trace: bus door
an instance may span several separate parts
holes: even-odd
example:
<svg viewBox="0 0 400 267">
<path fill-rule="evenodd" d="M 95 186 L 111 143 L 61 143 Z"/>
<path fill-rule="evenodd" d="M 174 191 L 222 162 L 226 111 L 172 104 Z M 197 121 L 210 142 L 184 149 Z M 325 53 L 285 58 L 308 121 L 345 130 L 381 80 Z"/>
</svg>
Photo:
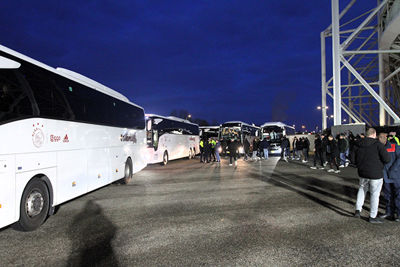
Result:
<svg viewBox="0 0 400 267">
<path fill-rule="evenodd" d="M 15 179 L 15 155 L 10 155 L 8 156 L 0 156 L 0 178 L 1 176 L 0 183 L 0 228 L 6 225 L 15 220 L 16 201 L 15 200 L 15 186 L 16 188 Z"/>
<path fill-rule="evenodd" d="M 147 144 L 149 148 L 154 148 L 155 151 L 157 151 L 158 147 L 158 130 L 154 128 L 153 127 L 153 120 L 151 119 L 150 118 L 147 122 L 147 127 L 146 131 L 147 137 Z"/>
</svg>

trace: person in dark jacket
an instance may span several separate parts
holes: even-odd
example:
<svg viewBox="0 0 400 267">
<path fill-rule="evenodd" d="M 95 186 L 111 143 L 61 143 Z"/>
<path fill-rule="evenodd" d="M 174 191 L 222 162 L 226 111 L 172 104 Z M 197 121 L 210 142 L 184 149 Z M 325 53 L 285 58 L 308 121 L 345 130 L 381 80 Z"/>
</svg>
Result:
<svg viewBox="0 0 400 267">
<path fill-rule="evenodd" d="M 359 188 L 357 196 L 356 209 L 354 216 L 358 218 L 360 217 L 366 194 L 369 187 L 370 193 L 370 212 L 369 223 L 383 223 L 377 216 L 379 202 L 379 198 L 383 182 L 383 174 L 384 164 L 389 163 L 391 159 L 383 144 L 376 139 L 376 130 L 373 128 L 369 128 L 366 133 L 366 137 L 359 142 L 355 152 L 355 161 L 360 179 Z"/>
<path fill-rule="evenodd" d="M 303 159 L 303 163 L 307 163 L 308 161 L 309 151 L 310 143 L 307 137 L 303 137 L 303 154 L 304 158 Z"/>
<path fill-rule="evenodd" d="M 288 162 L 287 157 L 288 149 L 290 149 L 290 144 L 289 139 L 285 136 L 283 136 L 281 140 L 281 159 L 286 160 L 284 161 Z"/>
<path fill-rule="evenodd" d="M 330 169 L 327 171 L 330 172 L 340 173 L 339 166 L 337 160 L 337 159 L 339 156 L 339 151 L 336 140 L 334 139 L 332 135 L 328 135 L 328 140 L 326 152 L 327 159 L 330 165 Z M 333 169 L 334 165 L 336 168 L 336 170 Z"/>
<path fill-rule="evenodd" d="M 204 141 L 204 163 L 210 163 L 211 155 L 211 144 L 210 139 L 207 139 L 207 137 Z"/>
<path fill-rule="evenodd" d="M 395 139 L 387 139 L 387 135 L 384 133 L 379 134 L 379 141 L 385 145 L 385 149 L 389 154 L 391 159 L 389 163 L 385 164 L 383 174 L 384 182 L 383 187 L 384 197 L 386 201 L 386 206 L 385 213 L 379 217 L 385 219 L 394 220 L 400 223 L 400 217 L 395 218 L 394 214 L 400 215 L 400 147 L 397 143 Z"/>
<path fill-rule="evenodd" d="M 292 146 L 293 150 L 292 159 L 295 160 L 297 159 L 297 148 L 296 148 L 298 140 L 296 136 L 293 138 Z"/>
<path fill-rule="evenodd" d="M 259 147 L 262 152 L 263 150 L 264 159 L 268 159 L 269 155 L 269 151 L 270 143 L 267 139 L 268 138 L 264 138 L 260 143 Z"/>
<path fill-rule="evenodd" d="M 252 160 L 256 160 L 258 159 L 257 155 L 259 147 L 260 142 L 258 138 L 255 138 L 253 141 L 252 150 L 253 148 L 252 156 Z"/>
<path fill-rule="evenodd" d="M 237 165 L 237 153 L 239 148 L 240 142 L 235 139 L 232 138 L 230 143 L 228 145 L 228 149 L 230 158 L 230 162 L 229 166 L 232 166 L 232 159 L 234 159 L 235 168 Z"/>
<path fill-rule="evenodd" d="M 338 167 L 345 167 L 346 161 L 346 152 L 348 149 L 348 144 L 346 139 L 345 138 L 344 134 L 340 134 L 339 137 L 338 142 L 339 154 L 340 162 L 340 166 Z"/>
<path fill-rule="evenodd" d="M 356 163 L 352 160 L 355 158 L 354 152 L 357 142 L 356 137 L 350 130 L 348 138 L 349 144 L 349 158 L 351 163 L 354 164 Z"/>
<path fill-rule="evenodd" d="M 323 166 L 325 167 L 327 163 L 328 159 L 327 161 L 327 152 L 328 140 L 328 136 L 324 134 L 321 135 L 322 145 L 322 153 L 324 165 Z"/>
<path fill-rule="evenodd" d="M 312 169 L 317 169 L 317 162 L 321 163 L 320 164 L 320 168 L 319 166 L 318 169 L 324 169 L 324 164 L 322 154 L 322 141 L 321 137 L 317 134 L 315 137 L 314 146 L 314 155 L 313 166 L 309 167 Z"/>
<path fill-rule="evenodd" d="M 304 144 L 303 139 L 300 137 L 296 144 L 296 149 L 298 153 L 298 159 L 299 161 L 302 157 L 302 152 Z"/>
</svg>

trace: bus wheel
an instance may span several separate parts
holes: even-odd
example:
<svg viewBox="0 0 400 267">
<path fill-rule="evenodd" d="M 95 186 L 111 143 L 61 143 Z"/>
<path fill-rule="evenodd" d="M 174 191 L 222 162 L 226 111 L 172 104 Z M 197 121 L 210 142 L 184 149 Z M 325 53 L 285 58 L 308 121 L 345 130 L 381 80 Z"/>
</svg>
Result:
<svg viewBox="0 0 400 267">
<path fill-rule="evenodd" d="M 189 158 L 189 160 L 193 158 L 192 148 L 190 148 L 189 153 L 188 160 Z"/>
<path fill-rule="evenodd" d="M 125 165 L 124 176 L 123 181 L 122 179 L 123 184 L 128 184 L 132 179 L 133 174 L 132 171 L 132 162 L 131 158 L 128 158 Z"/>
<path fill-rule="evenodd" d="M 163 155 L 163 160 L 162 164 L 165 165 L 169 164 L 168 163 L 168 153 L 166 150 Z"/>
<path fill-rule="evenodd" d="M 32 231 L 36 229 L 44 222 L 47 217 L 49 209 L 49 193 L 47 187 L 44 182 L 39 179 L 32 179 L 28 184 L 24 190 L 21 200 L 20 207 L 20 218 L 18 222 L 17 228 L 24 231 Z"/>
</svg>

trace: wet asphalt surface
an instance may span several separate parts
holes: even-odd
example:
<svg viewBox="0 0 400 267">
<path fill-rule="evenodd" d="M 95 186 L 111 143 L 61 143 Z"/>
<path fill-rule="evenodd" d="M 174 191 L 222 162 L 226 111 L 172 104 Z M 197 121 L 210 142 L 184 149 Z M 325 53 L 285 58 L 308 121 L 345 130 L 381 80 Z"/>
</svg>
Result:
<svg viewBox="0 0 400 267">
<path fill-rule="evenodd" d="M 355 169 L 348 167 L 339 174 L 330 174 L 321 170 L 312 170 L 298 161 L 287 163 L 274 158 L 266 161 L 246 162 L 240 160 L 237 168 L 229 167 L 225 159 L 219 167 L 216 163 L 203 164 L 195 160 L 179 160 L 171 162 L 166 166 L 152 165 L 137 174 L 129 185 L 110 185 L 64 204 L 37 231 L 24 233 L 9 227 L 0 230 L 0 266 L 155 266 L 196 266 L 200 265 L 275 266 L 398 266 L 400 262 L 400 224 L 388 221 L 381 225 L 373 225 L 367 222 L 368 204 L 362 214 L 362 219 L 352 218 L 358 181 Z"/>
</svg>

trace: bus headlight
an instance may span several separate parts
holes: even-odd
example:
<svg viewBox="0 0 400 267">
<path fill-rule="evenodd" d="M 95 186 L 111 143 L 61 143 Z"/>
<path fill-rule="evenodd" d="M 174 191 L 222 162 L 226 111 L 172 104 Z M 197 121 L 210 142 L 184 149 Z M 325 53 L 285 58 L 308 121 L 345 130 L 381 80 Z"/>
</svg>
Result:
<svg viewBox="0 0 400 267">
<path fill-rule="evenodd" d="M 244 149 L 241 145 L 241 147 L 239 147 L 239 153 L 244 153 Z"/>
</svg>

